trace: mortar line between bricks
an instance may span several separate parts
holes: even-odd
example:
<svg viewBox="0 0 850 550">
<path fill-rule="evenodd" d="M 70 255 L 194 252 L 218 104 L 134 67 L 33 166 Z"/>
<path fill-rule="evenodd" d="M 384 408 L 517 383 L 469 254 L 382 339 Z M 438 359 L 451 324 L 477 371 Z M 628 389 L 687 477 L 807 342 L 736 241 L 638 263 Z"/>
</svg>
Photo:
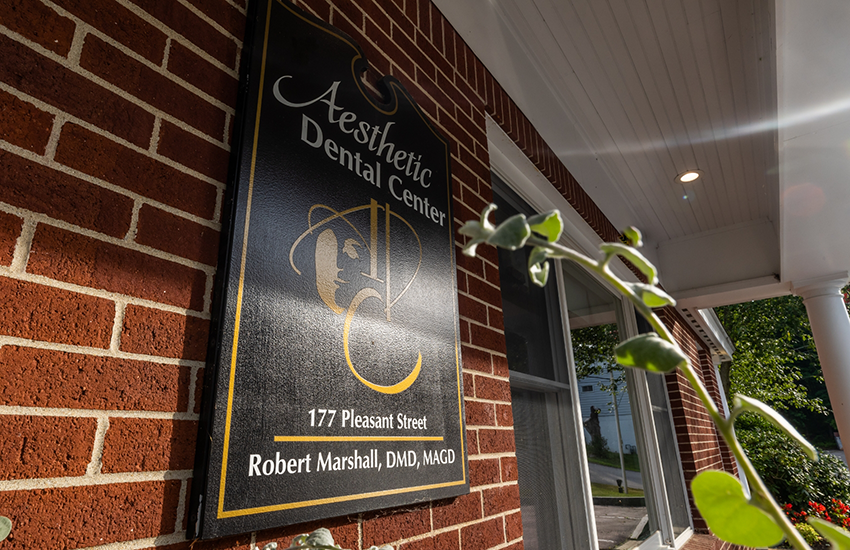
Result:
<svg viewBox="0 0 850 550">
<path fill-rule="evenodd" d="M 0 336 L 0 346 L 15 346 L 77 354 L 145 362 L 162 365 L 183 366 L 193 368 L 201 368 L 205 367 L 205 362 L 176 358 L 172 358 L 118 351 L 114 352 L 109 349 L 63 344 L 9 336 Z"/>
<path fill-rule="evenodd" d="M 201 19 L 209 24 L 219 32 L 238 45 L 242 42 L 239 40 L 217 22 L 208 16 L 206 14 L 191 3 L 184 0 L 175 0 L 178 2 Z"/>
<path fill-rule="evenodd" d="M 122 541 L 103 545 L 80 548 L 76 550 L 141 550 L 149 548 L 182 543 L 186 542 L 186 532 L 182 530 L 175 533 L 142 539 L 138 539 L 131 541 Z"/>
<path fill-rule="evenodd" d="M 514 426 L 498 426 L 488 425 L 484 426 L 478 425 L 467 426 L 467 429 L 479 431 L 483 430 L 487 430 L 509 432 L 514 432 Z M 474 456 L 485 456 L 481 454 L 478 454 Z"/>
<path fill-rule="evenodd" d="M 12 262 L 8 268 L 9 272 L 17 274 L 24 274 L 31 249 L 32 242 L 38 222 L 29 215 L 22 216 L 24 221 L 21 232 L 17 240 Z"/>
<path fill-rule="evenodd" d="M 178 83 L 185 88 L 190 89 L 185 85 L 192 86 L 192 93 L 199 92 L 215 105 L 229 108 L 227 104 L 196 88 L 178 77 L 166 69 L 166 64 L 157 65 L 100 30 L 90 25 L 72 13 L 50 3 L 59 12 L 76 23 L 76 28 L 71 46 L 71 50 L 68 54 L 68 69 L 81 69 L 79 62 L 82 53 L 85 36 L 91 34 L 106 42 L 137 61 L 141 62 L 153 69 L 158 73 L 172 80 L 178 78 Z M 238 78 L 231 68 L 219 63 L 230 76 Z M 167 46 L 163 56 L 167 63 L 168 57 L 168 49 Z M 168 36 L 167 40 L 173 40 L 172 36 Z M 74 47 L 79 48 L 75 53 Z M 157 22 L 164 25 L 161 21 Z"/>
<path fill-rule="evenodd" d="M 0 267 L 0 275 L 15 280 L 34 283 L 50 287 L 113 301 L 124 300 L 131 305 L 137 305 L 153 309 L 209 320 L 210 316 L 209 312 L 191 310 L 172 305 L 108 291 L 56 280 L 44 276 L 27 273 L 18 273 L 13 271 L 8 267 Z"/>
<path fill-rule="evenodd" d="M 77 19 L 72 19 L 75 24 L 75 29 L 70 48 L 67 56 L 68 62 L 70 66 L 78 67 L 79 65 L 85 37 L 90 31 L 90 26 Z"/>
<path fill-rule="evenodd" d="M 225 0 L 228 4 L 234 7 L 241 13 L 246 16 L 247 12 L 247 11 L 243 5 L 238 4 L 232 0 Z"/>
<path fill-rule="evenodd" d="M 129 92 L 118 87 L 80 66 L 71 64 L 68 59 L 46 49 L 26 38 L 0 25 L 0 33 L 30 48 L 56 62 L 66 69 L 106 89 L 154 114 L 161 113 L 170 120 L 178 120 L 172 116 L 167 114 Z M 86 25 L 89 34 L 96 36 L 130 57 L 139 62 L 201 99 L 226 112 L 235 110 L 229 106 L 199 89 L 184 81 L 172 73 L 165 71 L 108 36 L 89 26 L 76 17 L 70 16 L 78 25 Z"/>
<path fill-rule="evenodd" d="M 505 428 L 513 428 L 513 426 L 486 425 L 478 424 L 466 424 L 467 429 L 476 430 L 488 429 Z M 479 454 L 475 456 L 480 456 Z"/>
<path fill-rule="evenodd" d="M 137 237 L 138 229 L 139 214 L 143 203 L 139 200 L 134 200 L 133 207 L 131 213 L 131 220 L 127 232 L 122 240 L 128 243 L 134 242 L 136 235 Z"/>
<path fill-rule="evenodd" d="M 141 244 L 121 238 L 113 237 L 60 220 L 35 212 L 31 212 L 32 218 L 37 222 L 67 230 L 99 241 L 119 246 L 125 249 L 131 250 L 198 270 L 210 275 L 215 273 L 216 267 L 191 260 Z"/>
<path fill-rule="evenodd" d="M 166 157 L 156 154 L 151 154 L 148 149 L 143 149 L 88 122 L 77 118 L 17 89 L 0 82 L 0 89 L 9 93 L 21 100 L 32 104 L 41 110 L 58 117 L 63 117 L 66 122 L 71 122 L 151 159 L 191 176 L 218 189 L 224 189 L 226 184 L 180 164 Z M 209 225 L 211 221 L 178 209 L 139 194 L 133 191 L 75 170 L 56 161 L 0 139 L 0 148 L 59 171 L 69 174 L 89 182 L 115 191 L 127 196 L 139 197 L 146 201 L 162 205 L 167 208 L 179 213 L 184 217 L 188 217 L 201 223 Z M 165 115 L 154 113 L 156 117 L 161 118 Z M 176 120 L 175 125 L 181 126 L 182 122 Z M 219 146 L 223 144 L 206 139 Z"/>
<path fill-rule="evenodd" d="M 504 382 L 508 382 L 510 381 L 509 377 L 500 377 L 500 376 L 484 372 L 468 369 L 461 369 L 465 373 L 469 373 L 481 377 Z M 470 399 L 475 399 L 474 397 Z"/>
<path fill-rule="evenodd" d="M 102 466 L 102 460 L 106 433 L 109 427 L 109 417 L 105 418 L 98 418 L 96 430 L 93 444 L 91 460 L 86 469 L 86 477 L 90 477 L 101 474 Z"/>
<path fill-rule="evenodd" d="M 188 401 L 186 409 L 186 412 L 194 414 L 195 402 L 195 394 L 197 391 L 198 380 L 197 382 L 199 372 L 206 367 L 202 366 L 192 366 L 190 369 L 190 377 L 188 392 Z"/>
<path fill-rule="evenodd" d="M 500 453 L 483 453 L 474 455 L 475 458 L 471 460 L 502 459 L 500 458 L 515 458 L 516 456 L 515 452 L 502 452 Z"/>
<path fill-rule="evenodd" d="M 486 490 L 498 488 L 502 488 L 507 487 L 512 485 L 516 485 L 519 483 L 516 481 L 510 481 L 508 482 L 502 482 L 487 484 L 471 486 L 471 490 L 480 491 L 482 492 Z"/>
<path fill-rule="evenodd" d="M 491 287 L 495 290 L 500 291 L 500 287 L 495 285 L 491 283 L 487 280 L 478 276 L 478 275 L 460 266 L 456 266 L 458 270 L 461 271 L 474 278 L 478 281 L 486 284 Z M 463 292 L 459 290 L 458 293 L 466 296 L 473 297 L 473 295 L 467 292 Z"/>
<path fill-rule="evenodd" d="M 214 273 L 207 273 L 205 283 L 204 296 L 203 313 L 211 316 L 211 306 L 213 290 L 214 280 Z"/>
<path fill-rule="evenodd" d="M 52 159 L 47 159 L 43 156 L 4 141 L 0 139 L 0 150 L 7 151 L 51 169 L 77 178 L 135 200 L 141 200 L 175 215 L 215 229 L 220 229 L 220 223 L 216 220 L 206 219 L 184 211 L 128 189 L 71 168 Z M 55 116 L 68 116 L 66 122 L 72 122 L 105 137 L 111 141 L 118 143 L 122 140 L 105 132 L 93 125 L 72 117 L 61 111 L 51 108 L 45 104 L 41 104 L 48 108 L 43 110 Z M 217 193 L 224 188 L 224 184 L 220 183 L 209 177 L 197 177 L 198 173 L 191 173 L 190 169 L 185 169 L 185 173 L 216 188 Z M 14 94 L 19 92 L 5 85 L 0 81 L 0 90 L 9 91 Z M 176 166 L 167 165 L 176 170 L 184 170 L 183 166 L 173 162 Z M 147 150 L 142 150 L 147 157 L 159 161 L 159 159 L 151 157 Z M 18 94 L 22 100 L 28 101 L 26 94 Z M 33 102 L 37 107 L 42 108 L 37 103 Z"/>
<path fill-rule="evenodd" d="M 224 131 L 222 137 L 222 142 L 229 145 L 229 141 L 228 141 L 230 126 L 234 118 L 230 113 L 225 113 L 225 118 Z"/>
<path fill-rule="evenodd" d="M 186 513 L 186 507 L 188 480 L 184 479 L 181 482 L 178 499 L 174 529 L 175 533 L 181 530 L 184 517 Z"/>
<path fill-rule="evenodd" d="M 173 41 L 172 37 L 167 37 L 162 60 L 160 67 L 163 71 L 167 71 L 168 63 L 170 56 L 170 52 Z"/>
<path fill-rule="evenodd" d="M 148 150 L 151 155 L 156 155 L 158 146 L 161 128 L 161 124 L 162 118 L 159 116 L 155 116 L 155 117 L 150 140 Z"/>
<path fill-rule="evenodd" d="M 463 295 L 473 300 L 478 303 L 486 306 L 492 308 L 497 309 L 501 311 L 501 308 L 498 308 L 490 303 L 485 301 L 480 298 L 473 295 L 468 295 L 465 293 L 459 292 L 459 294 Z M 467 319 L 471 319 L 473 318 L 469 318 Z"/>
<path fill-rule="evenodd" d="M 123 328 L 123 324 L 126 308 L 126 301 L 122 300 L 115 300 L 115 314 L 110 341 L 109 351 L 116 353 L 120 351 L 121 335 Z"/>
<path fill-rule="evenodd" d="M 242 42 L 237 42 L 236 61 L 235 59 L 234 71 L 236 76 L 238 80 L 240 76 L 240 65 L 242 60 L 242 56 L 243 46 Z"/>
<path fill-rule="evenodd" d="M 460 185 L 460 190 L 461 192 L 465 191 L 470 193 L 486 204 L 489 204 L 491 201 L 486 200 L 481 194 L 476 191 L 468 184 L 461 180 L 457 177 L 453 175 L 453 179 L 457 179 L 457 180 Z M 465 201 L 461 200 L 462 203 L 468 206 L 471 206 Z"/>
<path fill-rule="evenodd" d="M 91 123 L 73 116 L 39 99 L 0 81 L 0 89 L 9 93 L 21 100 L 32 104 L 41 110 L 53 115 L 65 117 L 67 122 L 71 122 L 156 161 L 187 174 L 199 180 L 221 189 L 225 187 L 224 183 L 181 164 L 167 157 L 157 154 L 153 154 L 147 149 L 143 149 L 118 136 L 114 135 Z M 156 118 L 164 119 L 197 137 L 230 152 L 229 144 L 218 141 L 165 112 L 143 103 L 138 103 L 141 108 L 151 113 Z M 50 159 L 47 165 L 43 156 L 0 140 L 4 149 L 49 166 L 55 169 L 61 167 L 63 172 L 70 173 L 69 170 L 82 179 L 93 182 L 102 181 L 80 172 L 75 171 Z M 120 89 L 118 95 L 132 103 L 139 101 L 134 96 L 126 95 Z M 126 194 L 134 193 L 126 189 L 108 184 Z M 210 221 L 198 218 L 206 223 Z M 118 88 L 109 90 L 115 92 Z M 190 216 L 197 217 L 191 214 L 184 213 Z M 108 185 L 98 184 L 104 187 Z"/>
<path fill-rule="evenodd" d="M 116 418 L 195 421 L 199 419 L 199 414 L 182 412 L 110 410 L 77 409 L 69 408 L 27 407 L 22 406 L 0 405 L 0 416 L 27 416 L 50 417 L 93 418 L 103 419 Z"/>
<path fill-rule="evenodd" d="M 135 483 L 157 481 L 164 481 L 188 479 L 192 477 L 193 470 L 169 470 L 165 471 L 141 472 L 129 472 L 102 474 L 91 476 L 86 476 L 8 480 L 0 481 L 0 492 L 7 491 L 36 490 L 44 489 L 108 485 L 122 483 Z"/>
<path fill-rule="evenodd" d="M 505 357 L 507 356 L 503 353 L 470 343 L 463 342 L 463 346 L 482 351 L 486 352 L 494 356 L 501 357 Z M 479 372 L 472 369 L 466 369 L 470 372 Z"/>
<path fill-rule="evenodd" d="M 483 327 L 498 333 L 503 334 L 505 333 L 503 329 L 500 329 L 487 324 L 482 323 L 478 321 L 473 318 L 464 316 L 459 316 L 464 320 L 468 321 L 471 324 L 478 326 Z"/>
<path fill-rule="evenodd" d="M 218 225 L 219 232 L 221 228 L 221 215 L 223 203 L 224 188 L 217 188 L 216 195 L 216 200 L 214 208 L 214 212 L 212 221 Z"/>
<path fill-rule="evenodd" d="M 147 22 L 170 37 L 176 40 L 207 61 L 239 78 L 230 66 L 229 67 L 184 37 L 180 33 L 168 26 L 165 22 L 161 21 L 130 1 L 126 0 L 116 0 L 116 2 L 128 9 Z M 225 31 L 224 33 L 225 37 L 230 38 L 240 47 L 241 41 L 237 40 Z"/>
<path fill-rule="evenodd" d="M 482 517 L 477 519 L 452 525 L 450 526 L 432 530 L 426 533 L 407 538 L 399 539 L 392 541 L 396 549 L 401 545 L 427 539 L 438 535 L 456 530 L 460 532 L 463 528 L 481 523 L 485 521 L 495 519 L 499 517 L 505 518 L 507 516 L 521 510 L 517 508 L 489 516 L 485 516 L 482 509 Z M 491 550 L 507 547 L 507 542 L 491 548 Z"/>
<path fill-rule="evenodd" d="M 465 401 L 482 403 L 489 404 L 494 404 L 498 405 L 503 404 L 511 404 L 508 402 L 482 398 L 471 396 L 465 397 Z M 505 381 L 509 381 L 507 378 Z M 474 371 L 477 372 L 479 371 Z"/>
<path fill-rule="evenodd" d="M 62 128 L 68 119 L 67 115 L 63 113 L 57 113 L 54 117 L 52 128 L 45 148 L 44 159 L 48 161 L 52 161 L 54 160 Z"/>
</svg>

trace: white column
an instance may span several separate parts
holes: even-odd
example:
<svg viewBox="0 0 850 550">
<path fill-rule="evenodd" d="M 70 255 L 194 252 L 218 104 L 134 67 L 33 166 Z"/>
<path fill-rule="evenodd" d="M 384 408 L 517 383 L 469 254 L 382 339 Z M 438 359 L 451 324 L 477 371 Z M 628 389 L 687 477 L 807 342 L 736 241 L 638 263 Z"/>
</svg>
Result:
<svg viewBox="0 0 850 550">
<path fill-rule="evenodd" d="M 844 445 L 850 444 L 850 321 L 841 291 L 847 283 L 847 272 L 827 277 L 796 282 L 792 285 L 794 293 L 802 297 L 807 310 L 824 378 L 840 436 Z"/>
</svg>

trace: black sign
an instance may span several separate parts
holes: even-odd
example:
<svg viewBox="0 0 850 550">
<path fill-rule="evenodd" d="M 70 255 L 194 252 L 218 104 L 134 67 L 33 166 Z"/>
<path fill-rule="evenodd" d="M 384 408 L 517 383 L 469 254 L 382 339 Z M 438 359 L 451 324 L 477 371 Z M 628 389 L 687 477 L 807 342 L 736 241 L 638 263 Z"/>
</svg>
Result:
<svg viewBox="0 0 850 550">
<path fill-rule="evenodd" d="M 386 103 L 376 99 L 359 78 L 367 66 L 363 52 L 350 37 L 282 1 L 266 0 L 254 3 L 236 127 L 220 260 L 191 510 L 190 535 L 208 538 L 468 493 L 463 414 L 448 145 L 397 80 L 387 76 L 380 83 Z"/>
</svg>

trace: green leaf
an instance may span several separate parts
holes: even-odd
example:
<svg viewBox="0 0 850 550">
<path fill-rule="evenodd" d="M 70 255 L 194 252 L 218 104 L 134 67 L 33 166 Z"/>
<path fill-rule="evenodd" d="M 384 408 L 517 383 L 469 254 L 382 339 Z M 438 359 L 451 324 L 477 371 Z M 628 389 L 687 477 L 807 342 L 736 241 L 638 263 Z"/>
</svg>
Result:
<svg viewBox="0 0 850 550">
<path fill-rule="evenodd" d="M 687 362 L 687 358 L 677 347 L 662 339 L 654 333 L 647 333 L 629 339 L 619 344 L 615 349 L 615 355 L 618 363 L 624 366 L 638 368 L 652 372 L 667 373 Z"/>
<path fill-rule="evenodd" d="M 761 401 L 742 395 L 736 395 L 733 402 L 736 409 L 758 413 L 796 441 L 811 460 L 818 461 L 818 452 L 789 422 L 776 411 Z"/>
<path fill-rule="evenodd" d="M 529 256 L 528 262 L 529 270 L 529 274 L 534 284 L 541 287 L 545 286 L 548 279 L 549 267 L 547 260 L 549 256 L 549 252 L 546 248 L 537 246 L 533 248 Z"/>
<path fill-rule="evenodd" d="M 543 263 L 535 264 L 529 268 L 529 273 L 534 284 L 540 287 L 544 287 L 548 279 L 549 269 L 549 263 L 544 261 Z"/>
<path fill-rule="evenodd" d="M 825 538 L 832 544 L 831 550 L 850 550 L 850 533 L 843 529 L 822 519 L 813 517 L 808 517 L 807 521 L 813 527 Z"/>
<path fill-rule="evenodd" d="M 656 267 L 650 263 L 643 255 L 634 248 L 620 243 L 604 243 L 600 246 L 600 250 L 606 254 L 617 254 L 627 259 L 647 277 L 649 284 L 654 285 L 658 282 Z"/>
<path fill-rule="evenodd" d="M 458 231 L 460 234 L 472 237 L 466 244 L 462 250 L 463 254 L 472 257 L 476 256 L 476 249 L 479 244 L 485 242 L 490 233 L 483 230 L 483 229 L 480 223 L 476 221 L 467 221 Z"/>
<path fill-rule="evenodd" d="M 462 251 L 464 255 L 474 257 L 476 254 L 477 245 L 487 241 L 492 234 L 495 228 L 491 222 L 487 219 L 490 213 L 498 208 L 496 205 L 491 203 L 482 212 L 479 221 L 468 221 L 457 231 L 461 234 L 472 238 L 464 247 Z"/>
<path fill-rule="evenodd" d="M 537 246 L 532 249 L 530 254 L 528 262 L 529 267 L 543 262 L 549 258 L 549 252 L 546 248 Z"/>
<path fill-rule="evenodd" d="M 654 286 L 642 283 L 632 283 L 631 286 L 633 290 L 641 299 L 645 304 L 651 308 L 663 307 L 669 305 L 675 305 L 676 303 L 674 299 L 668 294 L 659 288 Z"/>
<path fill-rule="evenodd" d="M 5 540 L 11 532 L 12 527 L 12 523 L 10 519 L 4 516 L 0 516 L 0 541 Z"/>
<path fill-rule="evenodd" d="M 623 234 L 628 242 L 632 247 L 638 248 L 643 246 L 642 237 L 641 233 L 636 227 L 630 226 L 623 231 Z"/>
<path fill-rule="evenodd" d="M 557 209 L 549 212 L 532 216 L 527 220 L 531 230 L 545 237 L 550 242 L 555 242 L 559 239 L 563 229 L 563 223 L 560 212 Z"/>
<path fill-rule="evenodd" d="M 334 546 L 334 540 L 328 529 L 324 528 L 319 528 L 309 534 L 303 544 L 309 546 Z"/>
<path fill-rule="evenodd" d="M 515 250 L 524 246 L 526 241 L 531 235 L 531 231 L 524 214 L 518 214 L 509 218 L 499 225 L 487 239 L 486 242 L 495 246 L 511 250 Z"/>
<path fill-rule="evenodd" d="M 693 479 L 691 486 L 696 505 L 712 532 L 721 539 L 734 544 L 749 547 L 771 547 L 784 539 L 784 532 L 766 512 L 752 504 L 745 494 L 739 480 L 728 473 L 716 470 L 703 471 Z"/>
</svg>

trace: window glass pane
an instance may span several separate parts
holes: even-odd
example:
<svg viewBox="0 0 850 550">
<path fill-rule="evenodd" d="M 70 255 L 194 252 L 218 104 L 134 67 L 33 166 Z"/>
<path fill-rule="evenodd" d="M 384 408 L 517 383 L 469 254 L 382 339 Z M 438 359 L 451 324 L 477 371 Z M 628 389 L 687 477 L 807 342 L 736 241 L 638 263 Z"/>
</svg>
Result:
<svg viewBox="0 0 850 550">
<path fill-rule="evenodd" d="M 648 515 L 644 497 L 640 455 L 642 450 L 635 431 L 627 381 L 624 371 L 618 368 L 613 358 L 614 348 L 621 339 L 618 318 L 619 302 L 602 286 L 582 270 L 573 265 L 564 263 L 563 270 L 572 348 L 578 382 L 581 391 L 579 395 L 584 427 L 598 537 L 600 548 L 616 548 L 631 540 L 636 541 L 643 540 L 658 528 Z"/>
<path fill-rule="evenodd" d="M 498 248 L 500 280 L 509 366 L 511 370 L 551 380 L 557 380 L 556 364 L 565 364 L 564 339 L 557 302 L 555 285 L 550 284 L 542 288 L 532 283 L 528 274 L 527 260 L 531 249 L 527 248 L 514 251 Z M 496 222 L 500 223 L 509 217 L 521 212 L 527 215 L 534 214 L 516 195 L 496 179 L 494 183 L 494 202 L 499 206 L 494 215 Z"/>
<path fill-rule="evenodd" d="M 662 463 L 664 467 L 664 475 L 665 489 L 671 514 L 674 536 L 677 537 L 690 527 L 690 516 L 676 438 L 666 387 L 665 376 L 661 374 L 647 373 L 646 376 L 652 408 L 652 415 L 655 426 Z M 651 326 L 646 320 L 638 315 L 638 329 L 639 333 L 652 332 Z"/>
<path fill-rule="evenodd" d="M 567 385 L 566 341 L 562 323 L 557 287 L 553 281 L 543 289 L 532 284 L 527 275 L 528 250 L 507 251 L 499 249 L 499 262 L 508 362 L 511 373 L 512 403 L 525 550 L 585 549 L 590 547 L 589 515 L 585 505 L 585 483 L 580 465 L 579 425 Z M 496 221 L 500 222 L 519 212 L 529 215 L 534 213 L 521 199 L 494 176 L 494 197 L 498 207 Z"/>
<path fill-rule="evenodd" d="M 518 469 L 524 544 L 525 548 L 534 549 L 560 548 L 559 521 L 553 459 L 552 436 L 549 429 L 546 408 L 546 397 L 545 393 L 516 389 L 512 389 L 512 401 Z"/>
</svg>

